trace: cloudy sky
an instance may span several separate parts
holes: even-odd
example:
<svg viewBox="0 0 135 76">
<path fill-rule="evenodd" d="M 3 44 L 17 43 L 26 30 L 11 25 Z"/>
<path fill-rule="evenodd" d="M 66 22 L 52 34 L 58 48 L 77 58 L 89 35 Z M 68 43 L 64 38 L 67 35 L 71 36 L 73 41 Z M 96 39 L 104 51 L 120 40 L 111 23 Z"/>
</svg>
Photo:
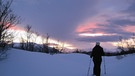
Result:
<svg viewBox="0 0 135 76">
<path fill-rule="evenodd" d="M 33 29 L 41 34 L 46 34 L 48 33 L 51 37 L 64 42 L 67 42 L 74 45 L 75 47 L 80 48 L 90 48 L 94 46 L 93 43 L 97 41 L 103 42 L 102 43 L 103 47 L 108 48 L 114 47 L 111 43 L 119 40 L 119 36 L 121 36 L 127 38 L 131 37 L 131 36 L 135 31 L 135 5 L 135 1 L 133 0 L 14 0 L 12 7 L 14 11 L 17 15 L 21 16 L 22 20 L 22 24 L 18 25 L 23 27 L 28 24 L 31 25 Z"/>
</svg>

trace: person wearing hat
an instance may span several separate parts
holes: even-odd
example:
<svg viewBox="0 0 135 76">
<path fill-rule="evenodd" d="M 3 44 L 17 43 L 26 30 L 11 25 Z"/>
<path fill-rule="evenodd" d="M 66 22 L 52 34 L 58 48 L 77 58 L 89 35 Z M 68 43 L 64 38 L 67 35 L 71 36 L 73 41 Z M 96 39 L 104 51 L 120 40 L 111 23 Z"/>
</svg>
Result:
<svg viewBox="0 0 135 76">
<path fill-rule="evenodd" d="M 100 76 L 100 73 L 101 69 L 100 68 L 102 60 L 102 56 L 106 55 L 105 54 L 103 49 L 100 45 L 100 42 L 96 42 L 96 44 L 92 50 L 90 57 L 93 58 L 94 67 L 93 70 L 93 75 L 98 76 Z"/>
</svg>

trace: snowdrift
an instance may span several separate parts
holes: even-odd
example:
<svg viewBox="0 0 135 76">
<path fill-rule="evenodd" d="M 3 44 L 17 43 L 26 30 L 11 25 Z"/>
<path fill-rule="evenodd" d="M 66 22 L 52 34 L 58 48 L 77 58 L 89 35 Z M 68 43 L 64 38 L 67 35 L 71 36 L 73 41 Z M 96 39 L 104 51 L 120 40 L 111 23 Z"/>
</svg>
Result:
<svg viewBox="0 0 135 76">
<path fill-rule="evenodd" d="M 90 60 L 91 61 L 90 59 L 88 55 L 80 54 L 61 54 L 51 55 L 43 53 L 31 52 L 16 49 L 12 49 L 8 51 L 8 58 L 4 60 L 0 61 L 0 76 L 87 76 L 88 68 Z M 135 55 L 131 54 L 133 55 L 130 55 L 124 56 L 124 58 L 118 60 L 115 56 L 111 57 L 105 57 L 105 61 L 106 69 L 107 74 L 104 74 L 104 62 L 102 62 L 101 68 L 102 66 L 101 76 L 134 76 L 135 74 L 134 69 L 135 71 L 135 65 L 134 67 L 135 61 Z M 92 75 L 93 67 L 93 63 L 91 62 L 90 69 L 90 76 Z"/>
</svg>

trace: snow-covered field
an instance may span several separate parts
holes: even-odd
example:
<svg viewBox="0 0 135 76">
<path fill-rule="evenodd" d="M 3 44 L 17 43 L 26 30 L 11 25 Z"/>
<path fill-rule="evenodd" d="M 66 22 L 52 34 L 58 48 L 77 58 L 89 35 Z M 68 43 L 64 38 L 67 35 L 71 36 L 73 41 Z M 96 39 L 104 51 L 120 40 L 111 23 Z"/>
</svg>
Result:
<svg viewBox="0 0 135 76">
<path fill-rule="evenodd" d="M 14 49 L 12 49 L 8 51 L 8 58 L 4 60 L 0 61 L 0 76 L 87 76 L 88 68 L 90 60 L 89 56 L 88 55 L 80 54 L 61 54 L 51 55 L 43 53 L 31 52 L 20 50 Z M 115 58 L 117 57 L 105 57 L 106 66 L 107 74 L 105 75 L 104 72 L 104 62 L 102 62 L 102 67 L 101 76 L 130 76 L 135 76 L 135 55 L 131 54 L 133 55 L 129 55 L 119 60 Z M 90 76 L 92 73 L 93 63 L 91 63 L 90 70 Z"/>
</svg>

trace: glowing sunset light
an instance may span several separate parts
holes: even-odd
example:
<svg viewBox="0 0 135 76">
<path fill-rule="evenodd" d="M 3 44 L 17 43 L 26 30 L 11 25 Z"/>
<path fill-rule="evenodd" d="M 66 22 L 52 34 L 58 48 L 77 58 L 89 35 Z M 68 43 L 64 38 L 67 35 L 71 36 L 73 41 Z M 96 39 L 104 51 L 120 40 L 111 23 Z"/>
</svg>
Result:
<svg viewBox="0 0 135 76">
<path fill-rule="evenodd" d="M 24 41 L 27 41 L 27 32 L 23 30 L 25 29 L 21 28 L 14 26 L 16 27 L 13 27 L 9 29 L 8 28 L 8 32 L 13 33 L 14 37 L 13 42 L 15 42 L 20 43 L 23 37 Z M 54 39 L 49 38 L 48 42 L 50 45 L 48 46 L 53 47 L 57 47 L 55 46 L 63 47 L 67 49 L 74 50 L 72 49 L 76 49 L 77 48 L 72 45 L 72 44 L 60 42 Z M 46 42 L 46 38 L 39 36 L 38 36 L 34 33 L 33 32 L 31 36 L 33 37 L 31 39 L 30 37 L 30 42 L 34 42 L 38 44 L 43 44 L 43 42 Z M 51 44 L 55 44 L 56 45 L 51 45 Z M 34 40 L 34 38 L 35 38 L 35 39 Z"/>
<path fill-rule="evenodd" d="M 121 42 L 119 41 L 115 42 L 111 42 L 113 46 L 118 46 L 126 48 L 128 48 L 130 43 L 131 46 L 135 46 L 135 43 L 133 39 L 131 38 L 127 39 L 125 39 L 125 40 Z"/>
<path fill-rule="evenodd" d="M 107 36 L 116 35 L 118 34 L 109 34 L 97 33 L 80 33 L 79 36 L 93 36 L 91 37 L 98 36 Z"/>
<path fill-rule="evenodd" d="M 25 29 L 21 27 L 18 25 L 19 26 L 15 25 L 13 25 L 9 28 L 7 29 L 11 30 L 15 30 L 24 31 Z"/>
<path fill-rule="evenodd" d="M 99 33 L 95 34 L 89 33 L 82 33 L 78 35 L 81 36 L 103 36 L 103 34 Z"/>
<path fill-rule="evenodd" d="M 54 39 L 49 39 L 49 43 L 51 44 L 55 44 L 53 45 L 49 45 L 52 47 L 58 46 L 62 47 L 66 47 L 68 49 L 72 49 L 70 50 L 75 49 L 77 48 L 72 45 L 68 43 L 60 42 Z"/>
</svg>

